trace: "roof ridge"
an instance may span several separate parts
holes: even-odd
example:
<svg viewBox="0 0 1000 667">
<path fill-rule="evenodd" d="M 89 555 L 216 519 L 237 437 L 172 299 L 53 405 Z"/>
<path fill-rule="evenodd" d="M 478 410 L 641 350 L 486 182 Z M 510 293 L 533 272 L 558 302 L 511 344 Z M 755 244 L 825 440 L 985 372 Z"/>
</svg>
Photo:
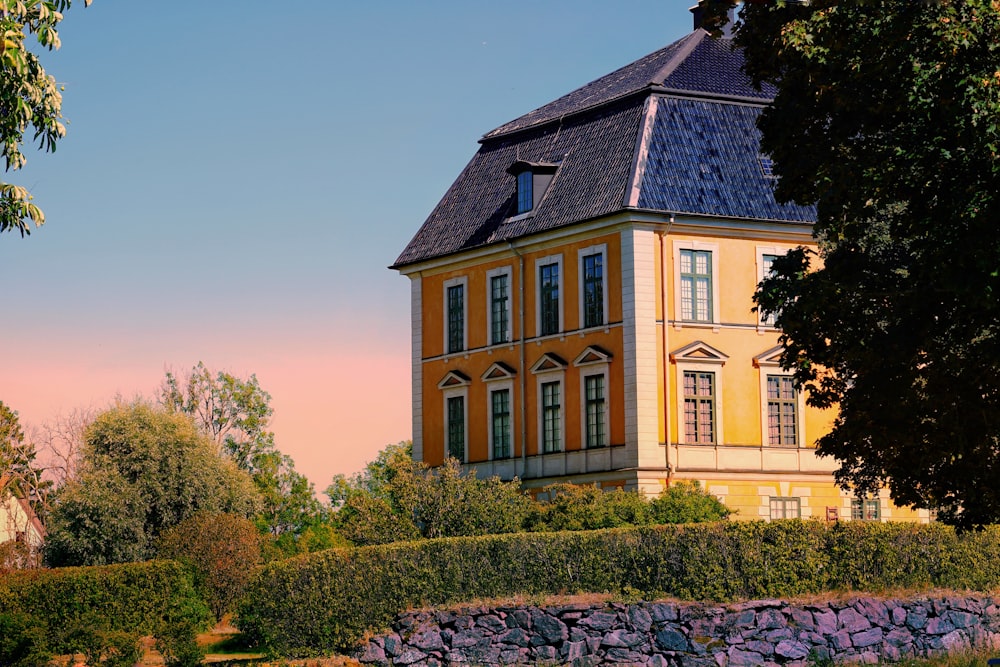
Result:
<svg viewBox="0 0 1000 667">
<path fill-rule="evenodd" d="M 686 59 L 708 34 L 705 30 L 696 30 L 680 40 L 681 42 L 685 42 L 668 62 L 656 72 L 649 85 L 662 85 L 668 76 Z"/>
</svg>

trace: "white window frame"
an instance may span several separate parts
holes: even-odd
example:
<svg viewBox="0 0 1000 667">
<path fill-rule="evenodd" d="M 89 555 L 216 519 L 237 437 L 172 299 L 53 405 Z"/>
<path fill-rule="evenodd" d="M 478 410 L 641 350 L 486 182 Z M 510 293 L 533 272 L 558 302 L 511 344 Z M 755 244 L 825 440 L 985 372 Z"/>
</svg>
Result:
<svg viewBox="0 0 1000 667">
<path fill-rule="evenodd" d="M 443 325 L 443 356 L 466 354 L 469 348 L 468 343 L 468 303 L 469 299 L 468 276 L 461 276 L 443 281 L 442 297 Z M 449 352 L 449 314 L 448 289 L 455 286 L 462 286 L 463 294 L 462 350 L 457 352 Z"/>
<path fill-rule="evenodd" d="M 536 424 L 538 437 L 537 444 L 537 453 L 541 455 L 566 451 L 566 394 L 565 369 L 536 372 L 537 417 Z M 545 431 L 544 418 L 544 401 L 542 384 L 558 382 L 560 386 L 560 395 L 559 418 L 560 422 L 559 435 L 559 448 L 551 452 L 546 452 L 544 448 L 544 435 Z"/>
<path fill-rule="evenodd" d="M 608 261 L 607 244 L 600 244 L 580 249 L 577 254 L 578 280 L 578 310 L 579 316 L 578 325 L 580 329 L 589 328 L 605 327 L 609 321 L 608 309 L 609 305 L 608 276 Z M 598 254 L 602 255 L 602 321 L 598 324 L 586 328 L 585 321 L 584 276 L 584 257 Z"/>
<path fill-rule="evenodd" d="M 489 346 L 511 345 L 513 343 L 512 306 L 514 295 L 513 275 L 512 266 L 508 265 L 486 271 L 486 302 L 487 338 Z M 507 324 L 506 335 L 506 343 L 494 343 L 492 338 L 493 334 L 492 310 L 492 278 L 507 275 L 508 298 L 506 306 L 506 320 Z"/>
<path fill-rule="evenodd" d="M 463 421 L 464 431 L 463 450 L 464 450 L 462 463 L 469 463 L 469 425 L 468 414 L 469 410 L 468 391 L 468 386 L 459 386 L 457 387 L 452 387 L 442 390 L 444 422 L 443 458 L 447 459 L 450 455 L 449 448 L 449 437 L 450 433 L 449 424 L 449 414 L 448 403 L 450 398 L 463 398 Z"/>
<path fill-rule="evenodd" d="M 604 400 L 603 419 L 605 427 L 604 442 L 596 447 L 609 447 L 611 438 L 610 405 L 612 394 L 609 379 L 609 363 L 605 361 L 596 361 L 575 364 L 579 369 L 580 403 L 580 449 L 588 449 L 587 438 L 587 412 L 586 377 L 599 375 L 603 375 Z"/>
<path fill-rule="evenodd" d="M 786 518 L 802 518 L 802 502 L 800 497 L 790 496 L 768 496 L 768 514 L 769 520 L 780 520 Z M 781 501 L 784 507 L 789 501 L 795 501 L 798 511 L 796 517 L 774 517 L 771 505 L 771 501 Z"/>
<path fill-rule="evenodd" d="M 769 421 L 767 387 L 767 376 L 774 376 L 792 377 L 793 373 L 783 370 L 776 361 L 758 361 L 759 379 L 760 412 L 761 416 L 761 443 L 763 447 L 773 447 L 777 449 L 800 449 L 805 447 L 805 401 L 804 392 L 800 389 L 796 388 L 796 445 L 770 445 L 769 440 Z"/>
<path fill-rule="evenodd" d="M 679 359 L 675 363 L 676 367 L 677 401 L 676 405 L 677 413 L 677 438 L 679 444 L 688 444 L 702 446 L 717 446 L 725 442 L 724 438 L 723 399 L 722 401 L 723 381 L 722 369 L 726 360 L 713 360 L 695 361 Z M 715 397 L 714 412 L 715 429 L 713 443 L 688 442 L 684 419 L 685 410 L 684 377 L 685 372 L 714 373 L 714 393 Z"/>
<path fill-rule="evenodd" d="M 510 443 L 510 456 L 505 459 L 496 460 L 513 460 L 516 456 L 515 424 L 516 412 L 516 399 L 514 389 L 514 380 L 505 378 L 486 381 L 486 394 L 488 422 L 488 460 L 494 460 L 493 404 L 492 397 L 493 392 L 508 389 L 510 398 L 509 406 L 510 410 L 509 435 Z"/>
<path fill-rule="evenodd" d="M 535 337 L 542 337 L 541 314 L 541 282 L 539 273 L 542 266 L 553 264 L 558 264 L 558 282 L 557 287 L 559 296 L 558 311 L 558 331 L 552 334 L 545 334 L 545 336 L 562 335 L 565 331 L 564 317 L 565 305 L 565 277 L 562 254 L 556 254 L 536 259 L 534 263 L 533 278 L 535 285 Z"/>
<path fill-rule="evenodd" d="M 756 246 L 756 264 L 757 280 L 755 284 L 754 290 L 766 276 L 764 269 L 764 255 L 770 255 L 777 257 L 783 256 L 789 252 L 790 248 L 781 248 L 773 246 Z M 768 330 L 773 330 L 776 328 L 773 322 L 769 322 L 763 318 L 759 309 L 755 314 L 757 318 L 758 333 L 763 333 Z"/>
<path fill-rule="evenodd" d="M 673 273 L 674 323 L 676 327 L 691 326 L 711 326 L 717 329 L 721 321 L 719 269 L 720 261 L 718 244 L 699 241 L 692 241 L 674 240 L 672 249 L 673 257 Z M 711 281 L 712 316 L 711 321 L 695 320 L 686 320 L 682 318 L 681 285 L 681 250 L 702 251 L 710 252 L 712 256 Z"/>
</svg>

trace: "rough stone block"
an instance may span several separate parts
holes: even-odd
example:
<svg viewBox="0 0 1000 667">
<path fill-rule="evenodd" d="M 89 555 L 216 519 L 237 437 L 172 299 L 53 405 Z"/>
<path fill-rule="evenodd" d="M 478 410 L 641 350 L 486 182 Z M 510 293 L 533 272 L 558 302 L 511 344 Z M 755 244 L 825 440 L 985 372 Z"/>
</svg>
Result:
<svg viewBox="0 0 1000 667">
<path fill-rule="evenodd" d="M 359 661 L 366 664 L 385 665 L 389 665 L 384 649 L 372 641 L 367 643 L 364 649 L 358 657 Z"/>
<path fill-rule="evenodd" d="M 766 656 L 771 656 L 774 652 L 774 647 L 772 644 L 765 641 L 757 640 L 750 640 L 745 643 L 745 649 Z"/>
<path fill-rule="evenodd" d="M 440 632 L 435 629 L 427 629 L 416 633 L 410 637 L 409 642 L 410 645 L 425 652 L 436 651 L 443 649 L 445 645 Z"/>
<path fill-rule="evenodd" d="M 891 616 L 893 624 L 897 626 L 902 625 L 905 623 L 907 615 L 906 609 L 901 606 L 895 606 L 891 612 Z"/>
<path fill-rule="evenodd" d="M 531 614 L 531 620 L 535 633 L 545 641 L 545 643 L 556 644 L 568 638 L 568 628 L 562 621 L 539 610 L 534 610 Z"/>
<path fill-rule="evenodd" d="M 782 613 L 776 609 L 765 609 L 757 614 L 757 628 L 766 630 L 787 627 L 787 621 Z"/>
<path fill-rule="evenodd" d="M 479 616 L 476 620 L 476 625 L 485 629 L 494 634 L 499 634 L 507 629 L 506 625 L 497 615 L 490 614 Z"/>
<path fill-rule="evenodd" d="M 908 627 L 915 630 L 919 630 L 924 628 L 927 626 L 928 618 L 928 612 L 923 606 L 913 606 L 907 613 L 905 622 Z"/>
<path fill-rule="evenodd" d="M 558 659 L 559 654 L 556 648 L 552 646 L 546 645 L 533 648 L 533 654 L 535 662 L 541 662 L 554 661 Z"/>
<path fill-rule="evenodd" d="M 885 635 L 884 641 L 887 646 L 899 647 L 913 642 L 913 636 L 911 632 L 904 627 L 895 628 Z"/>
<path fill-rule="evenodd" d="M 979 617 L 969 612 L 953 610 L 949 612 L 948 616 L 953 625 L 957 628 L 969 628 L 980 624 Z"/>
<path fill-rule="evenodd" d="M 679 617 L 677 605 L 666 603 L 656 603 L 649 606 L 649 612 L 654 622 L 660 623 L 664 622 L 677 621 Z"/>
<path fill-rule="evenodd" d="M 811 630 L 815 628 L 815 624 L 812 613 L 803 609 L 793 607 L 788 611 L 795 625 L 799 627 Z"/>
<path fill-rule="evenodd" d="M 852 607 L 848 607 L 838 613 L 838 626 L 850 633 L 854 633 L 866 630 L 872 627 L 872 623 L 866 618 L 860 614 Z"/>
<path fill-rule="evenodd" d="M 846 631 L 839 631 L 829 637 L 829 642 L 832 647 L 838 651 L 844 651 L 853 647 L 851 640 L 851 635 Z"/>
<path fill-rule="evenodd" d="M 498 641 L 504 644 L 514 645 L 520 647 L 527 647 L 530 643 L 530 637 L 522 628 L 512 628 L 497 637 Z"/>
<path fill-rule="evenodd" d="M 427 657 L 425 653 L 417 649 L 409 648 L 393 659 L 393 663 L 397 665 L 410 665 L 427 659 Z"/>
<path fill-rule="evenodd" d="M 955 630 L 955 627 L 947 616 L 941 616 L 928 619 L 925 631 L 927 634 L 934 635 L 945 635 Z"/>
<path fill-rule="evenodd" d="M 641 632 L 648 632 L 652 627 L 653 621 L 651 615 L 645 608 L 634 606 L 628 609 L 627 614 L 628 624 L 635 630 Z"/>
<path fill-rule="evenodd" d="M 686 636 L 677 629 L 669 626 L 659 630 L 656 634 L 656 642 L 663 650 L 672 651 L 687 651 L 689 645 Z"/>
<path fill-rule="evenodd" d="M 393 633 L 393 634 L 386 636 L 384 640 L 384 647 L 387 654 L 392 657 L 398 656 L 402 653 L 404 646 L 402 639 L 398 634 Z"/>
<path fill-rule="evenodd" d="M 618 619 L 617 614 L 613 613 L 599 611 L 595 611 L 579 621 L 579 625 L 591 628 L 600 632 L 604 632 L 614 627 L 617 623 Z"/>
<path fill-rule="evenodd" d="M 510 611 L 505 620 L 507 626 L 511 628 L 521 628 L 527 630 L 531 630 L 531 619 L 530 615 L 526 610 L 520 609 Z"/>
<path fill-rule="evenodd" d="M 827 610 L 828 611 L 821 611 L 813 612 L 814 619 L 816 624 L 816 631 L 824 635 L 833 635 L 837 630 L 837 616 L 835 612 Z"/>
<path fill-rule="evenodd" d="M 765 660 L 760 654 L 755 652 L 742 650 L 733 646 L 728 653 L 728 667 L 763 667 Z"/>
<path fill-rule="evenodd" d="M 883 636 L 882 628 L 876 627 L 870 629 L 855 633 L 851 635 L 851 639 L 854 646 L 858 648 L 863 648 L 877 644 L 882 642 Z"/>
<path fill-rule="evenodd" d="M 805 658 L 809 654 L 810 650 L 808 646 L 799 642 L 786 640 L 780 642 L 775 646 L 774 651 L 777 655 L 787 659 L 794 660 Z"/>
</svg>

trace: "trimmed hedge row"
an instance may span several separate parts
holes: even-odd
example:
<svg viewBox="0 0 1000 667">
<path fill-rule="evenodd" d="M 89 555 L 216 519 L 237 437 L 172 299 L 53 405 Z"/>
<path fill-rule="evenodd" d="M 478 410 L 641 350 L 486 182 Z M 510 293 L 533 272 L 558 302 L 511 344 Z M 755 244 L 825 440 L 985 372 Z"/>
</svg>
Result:
<svg viewBox="0 0 1000 667">
<path fill-rule="evenodd" d="M 190 574 L 178 563 L 171 561 L 151 561 L 117 565 L 16 571 L 0 576 L 0 614 L 22 615 L 42 627 L 56 629 L 98 623 L 107 631 L 141 635 L 151 635 L 167 640 L 167 650 L 179 650 L 178 642 L 184 643 L 196 628 L 204 627 L 210 619 L 208 608 L 195 590 Z M 47 647 L 56 652 L 68 647 L 56 645 Z M 189 628 L 191 632 L 178 633 L 178 628 Z"/>
<path fill-rule="evenodd" d="M 576 532 L 515 534 L 433 540 L 351 549 L 335 549 L 271 564 L 262 571 L 241 602 L 236 624 L 248 637 L 276 656 L 303 656 L 350 650 L 366 632 L 388 626 L 397 613 L 411 607 L 520 595 L 607 592 L 650 598 L 671 596 L 683 599 L 724 601 L 801 595 L 831 590 L 877 590 L 937 587 L 984 590 L 1000 585 L 1000 527 L 961 536 L 944 525 L 839 523 L 829 527 L 821 523 L 790 520 L 769 522 L 728 522 Z"/>
</svg>

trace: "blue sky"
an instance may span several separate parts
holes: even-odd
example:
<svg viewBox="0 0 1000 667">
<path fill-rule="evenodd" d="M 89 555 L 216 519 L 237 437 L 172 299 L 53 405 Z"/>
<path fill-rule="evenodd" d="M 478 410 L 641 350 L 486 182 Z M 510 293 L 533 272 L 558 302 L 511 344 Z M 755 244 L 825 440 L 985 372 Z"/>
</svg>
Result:
<svg viewBox="0 0 1000 667">
<path fill-rule="evenodd" d="M 241 375 L 255 374 L 272 396 L 277 444 L 322 489 L 333 474 L 356 472 L 387 443 L 409 438 L 409 280 L 387 269 L 476 150 L 481 134 L 689 33 L 691 0 L 492 2 L 474 0 L 264 3 L 257 0 L 157 3 L 146 0 L 96 0 L 88 9 L 78 1 L 61 25 L 62 50 L 43 56 L 47 69 L 65 86 L 63 110 L 69 132 L 53 155 L 29 150 L 27 167 L 2 178 L 31 189 L 48 222 L 25 239 L 9 234 L 0 237 L 0 277 L 4 285 L 6 343 L 0 352 L 0 400 L 19 411 L 29 428 L 77 408 L 105 406 L 115 396 L 153 395 L 166 370 L 184 371 L 198 362 Z"/>
</svg>

